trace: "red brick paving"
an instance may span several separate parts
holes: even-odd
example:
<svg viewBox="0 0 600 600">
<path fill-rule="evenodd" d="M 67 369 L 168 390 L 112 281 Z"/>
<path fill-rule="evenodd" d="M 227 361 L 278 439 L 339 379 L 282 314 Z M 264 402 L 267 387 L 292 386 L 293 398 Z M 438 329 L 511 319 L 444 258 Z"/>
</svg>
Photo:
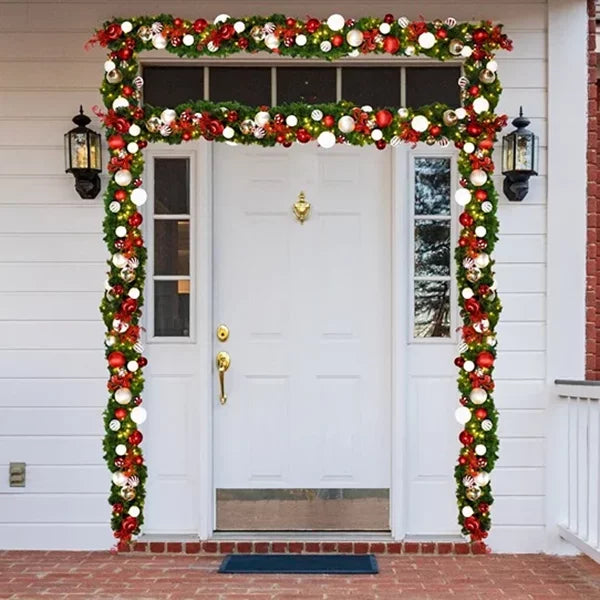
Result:
<svg viewBox="0 0 600 600">
<path fill-rule="evenodd" d="M 380 574 L 371 576 L 320 575 L 314 576 L 280 575 L 222 575 L 217 573 L 221 558 L 213 555 L 122 554 L 114 555 L 104 552 L 34 552 L 2 551 L 0 555 L 0 600 L 24 600 L 47 599 L 76 600 L 181 600 L 189 598 L 211 600 L 325 600 L 348 599 L 373 600 L 435 599 L 504 600 L 600 600 L 600 566 L 586 557 L 557 557 L 542 555 L 476 555 L 456 556 L 424 555 L 379 555 Z"/>
</svg>

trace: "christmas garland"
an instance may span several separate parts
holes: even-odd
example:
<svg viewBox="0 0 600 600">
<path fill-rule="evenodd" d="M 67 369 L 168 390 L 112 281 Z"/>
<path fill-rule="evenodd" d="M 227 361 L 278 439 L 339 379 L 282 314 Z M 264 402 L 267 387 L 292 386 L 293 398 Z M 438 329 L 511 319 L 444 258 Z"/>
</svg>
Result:
<svg viewBox="0 0 600 600">
<path fill-rule="evenodd" d="M 462 340 L 455 363 L 460 369 L 458 385 L 461 396 L 455 418 L 464 426 L 459 436 L 461 447 L 455 472 L 461 530 L 474 541 L 485 539 L 491 524 L 489 508 L 493 501 L 489 477 L 497 457 L 497 414 L 492 397 L 496 339 L 495 331 L 501 307 L 497 296 L 491 255 L 497 238 L 497 195 L 491 178 L 493 145 L 507 118 L 494 113 L 501 91 L 494 54 L 499 49 L 511 50 L 512 44 L 498 25 L 487 22 L 458 24 L 454 18 L 434 22 L 412 21 L 387 15 L 382 19 L 367 17 L 351 21 L 335 13 L 325 20 L 301 20 L 278 15 L 237 19 L 221 14 L 211 22 L 201 18 L 191 21 L 165 15 L 108 21 L 88 43 L 99 43 L 109 49 L 101 91 L 107 111 L 96 110 L 103 120 L 111 156 L 107 170 L 112 174 L 105 195 L 104 238 L 110 253 L 109 270 L 101 310 L 107 330 L 106 340 L 110 395 L 105 415 L 104 455 L 111 472 L 112 527 L 119 547 L 127 545 L 143 524 L 146 470 L 140 445 L 143 436 L 138 427 L 147 418 L 142 402 L 144 356 L 139 337 L 147 252 L 140 228 L 143 218 L 138 209 L 147 201 L 142 185 L 143 157 L 140 151 L 152 142 L 178 143 L 197 138 L 232 143 L 290 146 L 315 140 L 326 149 L 338 143 L 358 145 L 374 144 L 380 149 L 403 142 L 454 145 L 460 150 L 458 164 L 461 180 L 454 199 L 464 209 L 458 218 L 462 227 L 455 254 L 462 321 Z M 464 73 L 459 80 L 462 106 L 457 108 L 436 104 L 416 109 L 383 107 L 377 110 L 345 102 L 317 105 L 291 104 L 274 107 L 249 107 L 235 103 L 191 102 L 174 108 L 142 106 L 138 52 L 162 48 L 181 57 L 224 56 L 238 52 L 265 51 L 280 55 L 331 60 L 368 53 L 385 53 L 395 56 L 421 55 L 441 60 L 462 59 Z"/>
</svg>

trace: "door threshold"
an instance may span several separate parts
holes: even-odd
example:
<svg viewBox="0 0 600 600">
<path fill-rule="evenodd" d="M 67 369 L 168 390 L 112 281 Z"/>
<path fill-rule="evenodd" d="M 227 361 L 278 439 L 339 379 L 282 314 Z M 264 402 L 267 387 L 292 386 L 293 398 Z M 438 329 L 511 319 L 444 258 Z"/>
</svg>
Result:
<svg viewBox="0 0 600 600">
<path fill-rule="evenodd" d="M 248 540 L 257 541 L 284 541 L 288 542 L 301 541 L 360 541 L 364 540 L 373 541 L 395 541 L 390 532 L 372 531 L 374 532 L 363 531 L 278 531 L 215 531 L 209 539 L 217 541 L 244 541 Z"/>
</svg>

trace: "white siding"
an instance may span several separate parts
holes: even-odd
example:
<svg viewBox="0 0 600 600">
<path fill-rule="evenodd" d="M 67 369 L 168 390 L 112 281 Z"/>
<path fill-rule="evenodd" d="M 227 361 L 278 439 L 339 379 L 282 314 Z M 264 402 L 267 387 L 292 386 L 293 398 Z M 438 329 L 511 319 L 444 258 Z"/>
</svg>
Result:
<svg viewBox="0 0 600 600">
<path fill-rule="evenodd" d="M 0 415 L 0 545 L 15 548 L 107 548 L 112 542 L 107 501 L 108 477 L 103 466 L 101 412 L 106 398 L 102 352 L 102 328 L 97 307 L 102 289 L 105 254 L 101 241 L 102 201 L 81 200 L 74 191 L 72 178 L 63 173 L 62 135 L 81 102 L 91 116 L 91 106 L 102 103 L 97 89 L 102 75 L 103 49 L 82 50 L 93 29 L 112 16 L 167 12 L 189 17 L 202 15 L 286 12 L 290 14 L 323 16 L 336 11 L 349 15 L 384 14 L 391 6 L 389 2 L 328 1 L 279 2 L 226 2 L 164 1 L 96 2 L 44 0 L 17 3 L 0 1 Z M 539 551 L 544 543 L 544 453 L 546 390 L 546 251 L 547 39 L 548 6 L 545 1 L 502 2 L 498 0 L 394 2 L 394 14 L 431 19 L 451 15 L 459 20 L 488 19 L 503 23 L 516 48 L 499 56 L 499 74 L 505 88 L 499 109 L 514 117 L 521 103 L 542 144 L 541 175 L 531 181 L 531 191 L 523 204 L 500 203 L 501 239 L 497 249 L 499 287 L 504 304 L 499 345 L 497 400 L 501 413 L 501 456 L 493 482 L 496 498 L 491 544 L 496 550 Z M 407 461 L 416 461 L 408 476 L 409 529 L 416 534 L 429 532 L 421 524 L 439 510 L 442 532 L 456 531 L 452 466 L 458 448 L 452 414 L 457 402 L 452 347 L 433 378 L 414 378 L 409 387 L 414 393 L 408 416 L 417 447 Z M 23 489 L 8 489 L 6 472 L 8 461 L 28 462 L 28 486 Z M 445 503 L 441 508 L 427 492 L 427 482 L 437 478 L 443 481 Z M 425 443 L 431 436 L 442 435 L 441 447 Z M 501 190 L 501 175 L 494 178 Z M 152 438 L 146 443 L 151 456 Z"/>
</svg>

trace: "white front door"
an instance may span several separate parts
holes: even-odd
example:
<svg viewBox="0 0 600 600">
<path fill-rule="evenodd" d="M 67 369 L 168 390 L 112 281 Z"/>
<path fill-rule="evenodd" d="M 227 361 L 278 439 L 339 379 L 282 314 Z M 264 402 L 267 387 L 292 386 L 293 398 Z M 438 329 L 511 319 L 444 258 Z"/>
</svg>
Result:
<svg viewBox="0 0 600 600">
<path fill-rule="evenodd" d="M 214 336 L 214 355 L 224 350 L 232 361 L 225 375 L 226 404 L 220 405 L 217 372 L 214 378 L 214 479 L 217 490 L 257 490 L 390 489 L 390 480 L 391 224 L 391 153 L 369 148 L 338 147 L 329 150 L 297 145 L 289 149 L 263 148 L 214 144 L 213 169 L 214 229 L 213 300 L 214 330 L 221 322 L 230 329 L 230 338 L 223 343 Z M 291 210 L 301 191 L 312 206 L 309 218 L 301 225 Z"/>
</svg>

